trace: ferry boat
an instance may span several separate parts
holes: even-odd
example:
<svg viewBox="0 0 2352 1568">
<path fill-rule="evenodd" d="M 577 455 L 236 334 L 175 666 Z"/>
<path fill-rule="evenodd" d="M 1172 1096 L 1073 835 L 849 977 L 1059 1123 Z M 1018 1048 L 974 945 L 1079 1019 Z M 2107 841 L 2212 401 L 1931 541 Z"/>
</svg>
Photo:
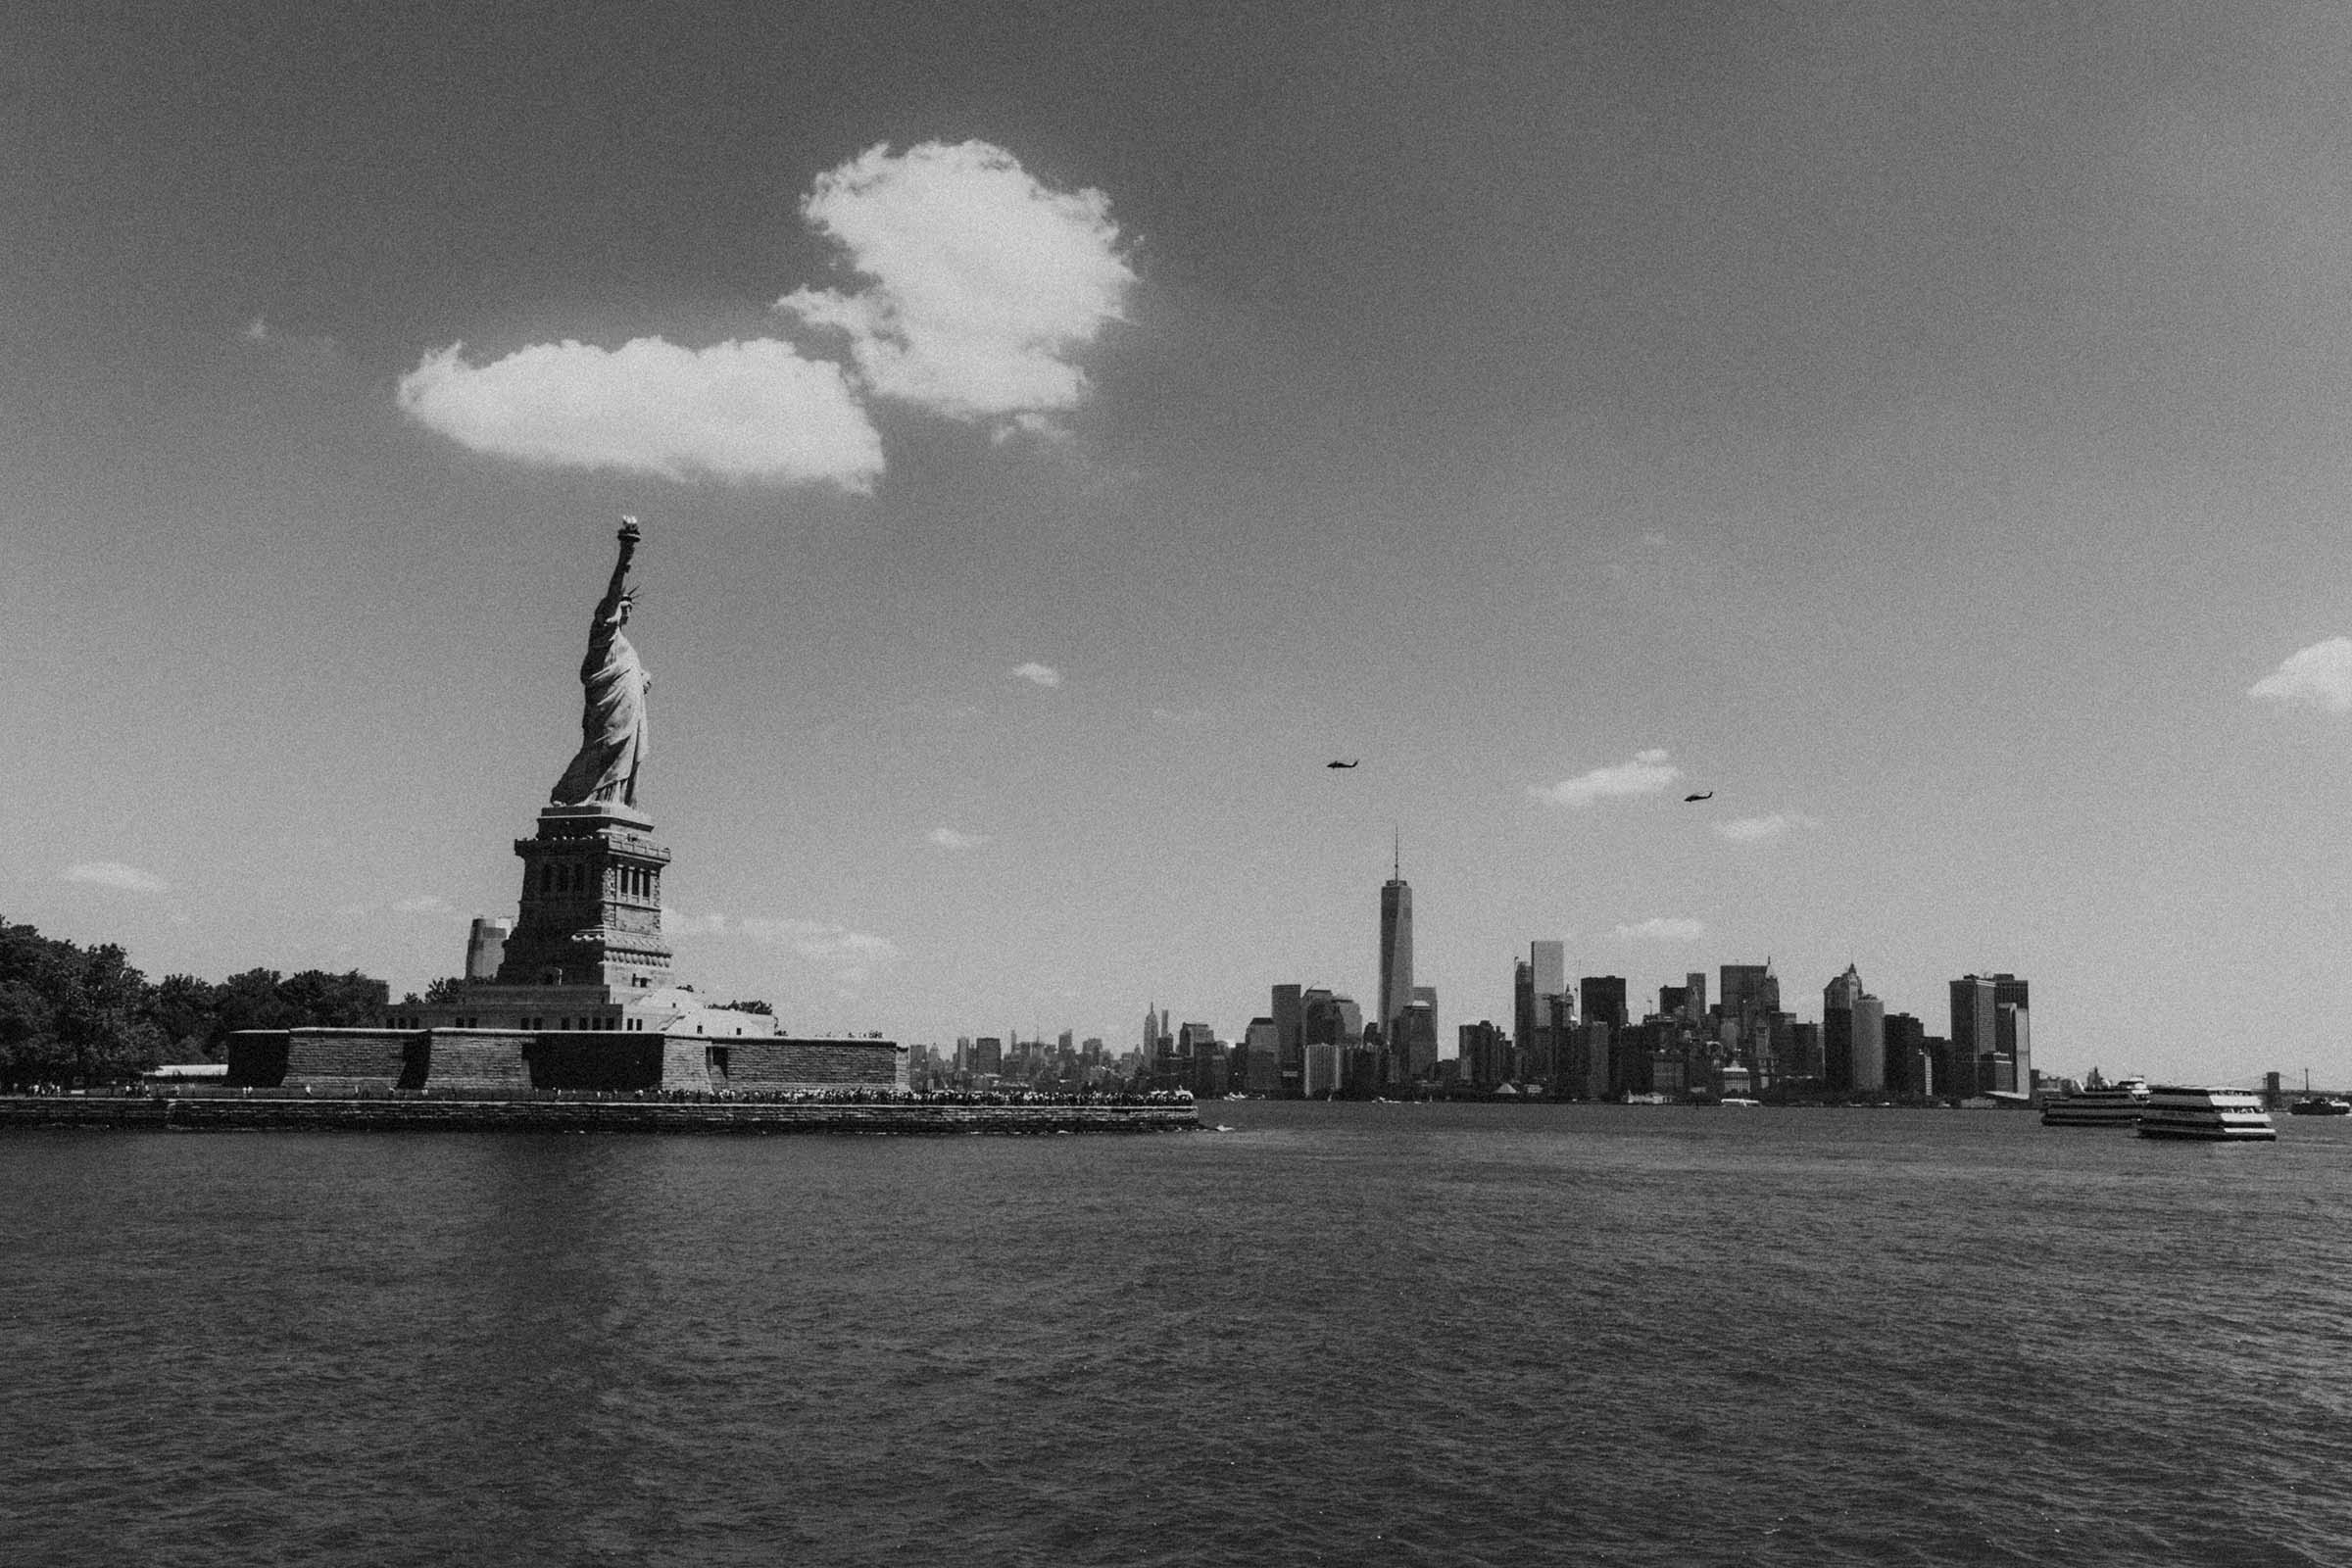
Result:
<svg viewBox="0 0 2352 1568">
<path fill-rule="evenodd" d="M 2044 1126 L 2072 1126 L 2135 1127 L 2151 1098 L 2146 1079 L 2132 1075 L 2107 1084 L 2094 1073 L 2082 1090 L 2044 1104 L 2041 1119 Z"/>
<path fill-rule="evenodd" d="M 2136 1124 L 2141 1137 L 2220 1141 L 2273 1141 L 2278 1134 L 2260 1098 L 2252 1093 L 2224 1086 L 2154 1086 Z"/>
</svg>

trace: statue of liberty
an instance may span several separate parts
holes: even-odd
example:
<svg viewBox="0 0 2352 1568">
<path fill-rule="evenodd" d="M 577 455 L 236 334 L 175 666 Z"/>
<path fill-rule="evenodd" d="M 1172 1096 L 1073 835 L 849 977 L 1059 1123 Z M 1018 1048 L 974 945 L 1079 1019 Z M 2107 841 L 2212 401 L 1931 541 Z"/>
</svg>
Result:
<svg viewBox="0 0 2352 1568">
<path fill-rule="evenodd" d="M 647 695 L 652 681 L 623 632 L 636 593 L 624 583 L 640 531 L 635 517 L 624 517 L 618 534 L 619 554 L 608 589 L 596 608 L 580 675 L 584 690 L 581 747 L 551 793 L 550 802 L 559 806 L 612 802 L 634 807 L 638 772 L 647 749 Z"/>
</svg>

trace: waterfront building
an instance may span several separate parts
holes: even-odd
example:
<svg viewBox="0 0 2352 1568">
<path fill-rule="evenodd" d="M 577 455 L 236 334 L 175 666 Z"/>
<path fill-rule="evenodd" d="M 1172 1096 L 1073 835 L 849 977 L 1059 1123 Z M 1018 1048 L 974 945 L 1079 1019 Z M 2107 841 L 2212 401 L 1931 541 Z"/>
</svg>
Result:
<svg viewBox="0 0 2352 1568">
<path fill-rule="evenodd" d="M 1305 1044 L 1322 1044 L 1348 1049 L 1361 1047 L 1364 1037 L 1364 1025 L 1360 1007 L 1352 999 L 1324 988 L 1313 988 L 1303 993 L 1300 1001 L 1302 1032 Z"/>
<path fill-rule="evenodd" d="M 1852 1089 L 1859 1093 L 1883 1093 L 1886 1089 L 1885 1008 L 1881 999 L 1866 993 L 1857 999 L 1853 1013 L 1851 1041 L 1853 1071 Z"/>
<path fill-rule="evenodd" d="M 1567 1092 L 1573 1099 L 1601 1100 L 1610 1096 L 1610 1064 L 1613 1029 L 1610 1022 L 1595 1020 L 1588 1013 L 1586 1021 L 1573 1025 L 1569 1031 L 1570 1046 L 1565 1075 Z"/>
<path fill-rule="evenodd" d="M 2028 982 L 2012 974 L 1970 974 L 1950 982 L 1951 1015 L 1950 1051 L 1951 1092 L 1956 1095 L 2025 1095 L 2031 1091 L 2031 1057 Z"/>
<path fill-rule="evenodd" d="M 1417 986 L 1413 988 L 1412 1000 L 1400 1021 L 1396 1049 L 1406 1081 L 1423 1081 L 1434 1075 L 1438 1056 L 1439 1030 L 1438 996 L 1435 987 Z"/>
<path fill-rule="evenodd" d="M 1302 1067 L 1304 1039 L 1301 998 L 1303 988 L 1295 984 L 1283 984 L 1272 987 L 1270 1012 L 1275 1026 L 1281 1093 L 1294 1097 L 1303 1093 Z"/>
<path fill-rule="evenodd" d="M 1514 965 L 1514 1038 L 1517 1059 L 1513 1076 L 1527 1081 L 1549 1081 L 1561 1074 L 1566 1031 L 1572 1020 L 1565 970 L 1564 943 L 1551 939 L 1531 941 L 1528 958 Z"/>
<path fill-rule="evenodd" d="M 1866 992 L 1855 965 L 1850 965 L 1825 989 L 1821 1029 L 1824 1084 L 1833 1092 L 1881 1092 L 1886 1087 L 1883 1002 Z"/>
<path fill-rule="evenodd" d="M 1515 958 L 1513 964 L 1513 1047 L 1520 1063 L 1526 1063 L 1537 1054 L 1537 1025 L 1533 969 L 1529 960 Z M 1517 1076 L 1526 1072 L 1523 1066 L 1519 1072 L 1510 1075 Z"/>
<path fill-rule="evenodd" d="M 1457 1034 L 1459 1071 L 1463 1081 L 1479 1089 L 1493 1089 L 1509 1078 L 1509 1041 L 1493 1021 L 1483 1020 L 1478 1023 L 1460 1025 Z"/>
<path fill-rule="evenodd" d="M 2030 1094 L 2033 1078 L 2029 1009 L 2024 1003 L 2000 1000 L 1996 983 L 1993 1080 L 1987 1092 Z M 2021 992 L 2025 983 L 2017 982 Z"/>
<path fill-rule="evenodd" d="M 1766 1083 L 1777 1083 L 1787 1079 L 1819 1080 L 1825 1076 L 1823 1028 L 1820 1024 L 1799 1021 L 1788 1014 L 1775 1012 L 1767 1019 L 1765 1033 L 1769 1043 L 1765 1055 L 1771 1065 L 1767 1070 Z"/>
<path fill-rule="evenodd" d="M 1245 1057 L 1241 1070 L 1244 1091 L 1254 1098 L 1279 1094 L 1283 1087 L 1279 1044 L 1279 1031 L 1273 1018 L 1262 1016 L 1251 1020 L 1246 1032 L 1243 1047 Z"/>
<path fill-rule="evenodd" d="M 1326 1099 L 1339 1091 L 1343 1047 L 1320 1042 L 1310 1042 L 1304 1046 L 1302 1057 L 1302 1094 L 1309 1099 Z"/>
<path fill-rule="evenodd" d="M 1890 1091 L 1908 1095 L 1926 1095 L 1934 1093 L 1935 1073 L 1922 1021 L 1906 1012 L 1886 1015 L 1884 1021 L 1886 1086 Z"/>
<path fill-rule="evenodd" d="M 1734 1019 L 1765 1016 L 1780 1010 L 1779 984 L 1768 962 L 1760 965 L 1741 965 L 1728 964 L 1720 966 L 1720 1009 L 1724 1017 Z"/>
</svg>

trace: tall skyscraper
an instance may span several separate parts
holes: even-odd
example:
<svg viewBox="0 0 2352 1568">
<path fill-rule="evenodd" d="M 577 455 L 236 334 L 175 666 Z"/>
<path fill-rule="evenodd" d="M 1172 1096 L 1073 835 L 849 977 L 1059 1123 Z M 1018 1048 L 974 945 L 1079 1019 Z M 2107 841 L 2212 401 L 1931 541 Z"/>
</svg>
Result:
<svg viewBox="0 0 2352 1568">
<path fill-rule="evenodd" d="M 1397 1024 L 1413 1002 L 1413 976 L 1411 889 L 1401 876 L 1399 844 L 1392 879 L 1383 885 L 1380 903 L 1378 1021 L 1384 1042 L 1395 1039 Z"/>
<path fill-rule="evenodd" d="M 1765 1015 L 1779 1010 L 1778 983 L 1768 963 L 1760 965 L 1721 965 L 1720 970 L 1720 1006 L 1725 1019 L 1738 1019 L 1745 1015 Z"/>
<path fill-rule="evenodd" d="M 1527 959 L 1515 959 L 1513 977 L 1513 1028 L 1512 1043 L 1519 1066 L 1516 1076 L 1526 1076 L 1530 1070 L 1526 1065 L 1538 1053 L 1538 1027 L 1532 963 Z"/>
<path fill-rule="evenodd" d="M 1828 1089 L 1844 1092 L 1882 1092 L 1886 1088 L 1886 1015 L 1883 1002 L 1865 990 L 1855 965 L 1849 963 L 1848 969 L 1825 989 L 1822 1026 L 1823 1076 Z"/>
<path fill-rule="evenodd" d="M 1565 977 L 1564 944 L 1558 940 L 1541 939 L 1531 942 L 1529 957 L 1514 966 L 1514 1016 L 1517 1076 L 1531 1080 L 1549 1081 L 1564 1071 L 1564 1050 L 1570 1018 L 1565 999 L 1569 989 Z"/>
<path fill-rule="evenodd" d="M 1824 991 L 1822 1030 L 1825 1083 L 1833 1092 L 1855 1089 L 1854 1010 L 1864 991 L 1856 966 L 1850 963 L 1846 971 L 1831 981 Z"/>
<path fill-rule="evenodd" d="M 1936 1087 L 1927 1046 L 1927 1038 L 1922 1021 L 1907 1013 L 1888 1014 L 1884 1021 L 1888 1089 L 1907 1094 L 1928 1094 Z"/>
<path fill-rule="evenodd" d="M 1270 1012 L 1275 1028 L 1275 1044 L 1282 1094 L 1297 1095 L 1303 1092 L 1303 1054 L 1304 1042 L 1301 987 L 1296 984 L 1283 984 L 1272 987 Z"/>
<path fill-rule="evenodd" d="M 1277 1025 L 1270 1016 L 1251 1019 L 1245 1037 L 1246 1060 L 1242 1070 L 1246 1092 L 1252 1096 L 1270 1096 L 1281 1092 L 1282 1084 Z"/>
<path fill-rule="evenodd" d="M 2006 1077 L 1990 1086 L 1998 1091 L 2028 1094 L 2032 1089 L 2029 981 L 2004 972 L 1988 977 L 1993 981 L 1995 1022 L 1994 1054 L 2007 1064 Z"/>
<path fill-rule="evenodd" d="M 1434 987 L 1416 986 L 1398 1033 L 1398 1048 L 1406 1081 L 1421 1081 L 1434 1076 L 1438 1057 L 1440 1031 L 1437 991 Z"/>
<path fill-rule="evenodd" d="M 1568 989 L 1565 977 L 1564 945 L 1560 940 L 1542 939 L 1531 942 L 1529 962 L 1534 989 L 1539 998 L 1555 997 Z"/>
<path fill-rule="evenodd" d="M 1971 974 L 1951 982 L 1950 1092 L 1959 1095 L 2023 1094 L 2031 1091 L 2031 1054 L 2028 1012 L 2029 983 L 2011 973 L 1988 975 Z"/>
<path fill-rule="evenodd" d="M 1608 1023 L 1613 1031 L 1622 1032 L 1628 1027 L 1629 1019 L 1626 980 L 1620 976 L 1586 976 L 1579 983 L 1582 1015 L 1589 1022 Z"/>
<path fill-rule="evenodd" d="M 1886 1089 L 1886 1055 L 1885 1026 L 1886 1015 L 1883 1001 L 1866 993 L 1857 999 L 1852 1027 L 1853 1087 L 1857 1092 L 1882 1093 Z"/>
</svg>

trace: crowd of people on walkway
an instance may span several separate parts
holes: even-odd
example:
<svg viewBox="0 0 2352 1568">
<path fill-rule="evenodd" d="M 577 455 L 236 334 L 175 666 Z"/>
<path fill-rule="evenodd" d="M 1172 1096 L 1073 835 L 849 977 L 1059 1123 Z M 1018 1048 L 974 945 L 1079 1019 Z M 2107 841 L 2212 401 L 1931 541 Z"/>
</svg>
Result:
<svg viewBox="0 0 2352 1568">
<path fill-rule="evenodd" d="M 1141 1106 L 1191 1104 L 1195 1099 L 1189 1090 L 918 1090 L 874 1086 L 766 1089 L 721 1088 L 709 1091 L 678 1089 L 560 1089 L 455 1086 L 397 1087 L 380 1084 L 288 1085 L 274 1087 L 168 1085 L 132 1082 L 103 1092 L 130 1098 L 279 1098 L 294 1097 L 384 1101 L 525 1101 L 578 1102 L 653 1102 L 740 1104 L 898 1104 L 947 1106 Z M 36 1085 L 20 1092 L 35 1094 L 67 1094 L 61 1087 Z"/>
</svg>

